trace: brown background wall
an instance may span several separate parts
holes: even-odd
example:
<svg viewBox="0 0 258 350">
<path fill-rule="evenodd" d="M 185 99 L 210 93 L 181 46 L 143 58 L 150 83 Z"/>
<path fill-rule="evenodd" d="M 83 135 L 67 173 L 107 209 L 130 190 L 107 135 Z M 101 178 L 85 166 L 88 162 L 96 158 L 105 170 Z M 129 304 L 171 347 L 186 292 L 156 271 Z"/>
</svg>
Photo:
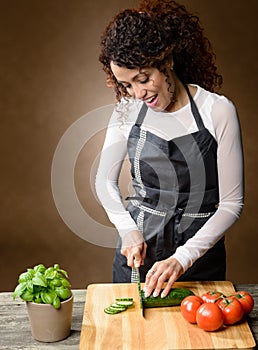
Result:
<svg viewBox="0 0 258 350">
<path fill-rule="evenodd" d="M 135 4 L 135 0 L 98 0 L 94 1 L 78 0 L 47 0 L 43 1 L 27 0 L 0 0 L 0 109 L 1 113 L 0 142 L 1 163 L 0 182 L 1 209 L 0 214 L 0 290 L 12 290 L 16 284 L 18 274 L 27 268 L 41 262 L 49 265 L 57 262 L 69 272 L 73 288 L 82 288 L 92 282 L 110 282 L 113 249 L 101 247 L 87 242 L 72 232 L 60 217 L 54 203 L 51 188 L 51 166 L 54 153 L 60 139 L 70 125 L 88 112 L 113 102 L 112 92 L 105 87 L 105 78 L 97 59 L 99 38 L 104 27 L 117 11 Z M 257 266 L 257 196 L 258 192 L 257 177 L 258 166 L 257 155 L 257 123 L 258 100 L 256 94 L 257 66 L 257 0 L 219 0 L 215 2 L 207 0 L 182 0 L 181 2 L 200 15 L 203 23 L 217 53 L 217 62 L 224 79 L 222 92 L 231 98 L 238 108 L 242 128 L 245 157 L 246 187 L 246 204 L 242 217 L 227 233 L 228 279 L 236 283 L 258 283 Z M 90 175 L 93 164 L 96 160 L 102 145 L 104 133 L 99 131 L 85 146 L 76 165 L 75 182 L 78 195 L 86 211 L 97 221 L 103 224 L 103 233 L 109 225 L 103 210 L 95 199 L 90 186 Z"/>
</svg>

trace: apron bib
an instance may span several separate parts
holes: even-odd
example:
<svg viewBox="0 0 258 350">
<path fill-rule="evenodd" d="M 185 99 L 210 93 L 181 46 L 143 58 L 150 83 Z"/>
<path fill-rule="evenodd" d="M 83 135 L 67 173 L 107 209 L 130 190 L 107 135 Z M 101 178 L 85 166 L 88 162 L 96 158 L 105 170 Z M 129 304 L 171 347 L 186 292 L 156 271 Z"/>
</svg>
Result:
<svg viewBox="0 0 258 350">
<path fill-rule="evenodd" d="M 217 142 L 204 125 L 196 105 L 186 85 L 185 87 L 190 100 L 192 114 L 198 127 L 198 131 L 168 141 L 152 133 L 141 128 L 144 119 L 148 109 L 147 105 L 143 104 L 135 124 L 132 128 L 128 140 L 128 153 L 131 164 L 132 185 L 135 191 L 135 196 L 126 198 L 130 201 L 127 208 L 143 235 L 147 244 L 147 252 L 144 265 L 140 267 L 141 281 L 143 282 L 148 271 L 156 261 L 164 260 L 173 254 L 178 247 L 182 245 L 198 231 L 215 212 L 219 198 L 217 167 Z M 222 238 L 203 256 L 194 263 L 178 280 L 224 280 L 226 266 L 224 238 Z M 130 282 L 132 270 L 127 264 L 127 260 L 121 253 L 121 239 L 119 239 L 114 259 L 113 270 L 113 282 L 124 283 Z"/>
</svg>

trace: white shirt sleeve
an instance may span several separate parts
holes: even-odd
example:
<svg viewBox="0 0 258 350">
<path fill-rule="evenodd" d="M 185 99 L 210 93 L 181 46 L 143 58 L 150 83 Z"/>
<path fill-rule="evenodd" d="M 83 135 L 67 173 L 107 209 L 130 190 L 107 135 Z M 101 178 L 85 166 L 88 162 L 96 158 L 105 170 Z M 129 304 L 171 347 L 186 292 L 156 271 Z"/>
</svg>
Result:
<svg viewBox="0 0 258 350">
<path fill-rule="evenodd" d="M 97 172 L 95 186 L 98 197 L 106 212 L 109 219 L 115 226 L 118 231 L 120 236 L 122 236 L 133 230 L 138 230 L 137 226 L 130 214 L 125 208 L 119 189 L 119 177 L 122 165 L 127 154 L 127 139 L 129 131 L 131 129 L 132 123 L 129 122 L 123 126 L 119 118 L 118 113 L 115 108 L 107 129 L 106 136 L 100 158 L 99 167 Z"/>
<path fill-rule="evenodd" d="M 211 113 L 216 139 L 218 144 L 217 155 L 217 160 L 219 184 L 219 206 L 216 212 L 195 235 L 182 246 L 178 248 L 173 256 L 180 262 L 185 271 L 223 236 L 225 232 L 239 217 L 241 213 L 243 205 L 243 159 L 241 135 L 237 113 L 234 105 L 224 98 L 222 98 L 215 103 Z"/>
</svg>

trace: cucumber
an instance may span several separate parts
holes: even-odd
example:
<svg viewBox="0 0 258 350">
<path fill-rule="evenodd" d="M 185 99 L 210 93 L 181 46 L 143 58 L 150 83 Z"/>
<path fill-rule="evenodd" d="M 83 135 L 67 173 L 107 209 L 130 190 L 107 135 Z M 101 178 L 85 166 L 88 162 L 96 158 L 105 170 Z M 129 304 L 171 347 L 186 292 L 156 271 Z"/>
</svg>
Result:
<svg viewBox="0 0 258 350">
<path fill-rule="evenodd" d="M 116 304 L 127 307 L 129 307 L 133 305 L 133 301 L 129 300 L 131 301 L 127 300 L 128 301 L 125 300 L 121 301 L 123 300 L 119 301 L 116 301 Z"/>
<path fill-rule="evenodd" d="M 121 312 L 126 311 L 129 307 L 133 306 L 134 302 L 133 303 L 133 298 L 117 298 L 115 302 L 111 304 L 107 307 L 104 310 L 105 313 L 110 314 L 117 314 Z"/>
<path fill-rule="evenodd" d="M 112 308 L 109 306 L 110 307 L 106 307 L 104 310 L 105 313 L 110 314 L 116 314 L 122 312 L 122 310 L 119 310 Z"/>
<path fill-rule="evenodd" d="M 184 298 L 191 295 L 195 295 L 194 294 L 191 290 L 183 288 L 172 288 L 167 296 L 163 298 L 162 299 L 160 295 L 156 297 L 152 295 L 146 298 L 143 290 L 141 290 L 142 299 L 144 308 L 166 307 L 171 306 L 179 306 Z"/>
<path fill-rule="evenodd" d="M 112 303 L 110 306 L 110 308 L 112 308 L 118 310 L 125 311 L 127 308 L 127 306 L 120 305 L 116 303 Z"/>
</svg>

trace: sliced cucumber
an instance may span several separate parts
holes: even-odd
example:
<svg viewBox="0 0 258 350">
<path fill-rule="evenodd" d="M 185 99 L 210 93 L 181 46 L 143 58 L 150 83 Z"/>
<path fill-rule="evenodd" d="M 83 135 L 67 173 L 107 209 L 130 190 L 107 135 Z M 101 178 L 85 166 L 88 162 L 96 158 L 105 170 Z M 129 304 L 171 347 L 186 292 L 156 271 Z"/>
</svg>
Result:
<svg viewBox="0 0 258 350">
<path fill-rule="evenodd" d="M 127 308 L 127 306 L 121 305 L 118 304 L 118 303 L 114 303 L 110 305 L 110 308 L 113 308 L 117 310 L 125 311 Z"/>
<path fill-rule="evenodd" d="M 133 305 L 133 301 L 129 300 L 125 301 L 127 300 L 122 300 L 124 301 L 116 301 L 116 305 L 117 304 L 121 306 L 129 307 Z"/>
<path fill-rule="evenodd" d="M 133 299 L 134 298 L 116 298 L 116 301 L 104 309 L 104 312 L 108 314 L 116 314 L 125 311 L 134 304 Z"/>
<path fill-rule="evenodd" d="M 129 301 L 133 302 L 133 298 L 116 298 L 116 301 Z"/>
<path fill-rule="evenodd" d="M 110 307 L 106 307 L 104 310 L 105 313 L 110 314 L 116 314 L 122 312 L 122 310 L 120 310 L 112 308 L 109 306 Z"/>
</svg>

